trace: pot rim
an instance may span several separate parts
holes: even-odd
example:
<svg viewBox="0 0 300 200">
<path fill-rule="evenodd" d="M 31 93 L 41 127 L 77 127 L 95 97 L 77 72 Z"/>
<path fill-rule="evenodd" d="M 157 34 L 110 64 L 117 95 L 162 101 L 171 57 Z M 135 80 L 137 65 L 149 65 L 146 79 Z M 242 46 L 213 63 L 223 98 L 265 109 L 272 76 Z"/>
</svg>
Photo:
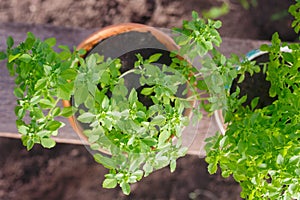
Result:
<svg viewBox="0 0 300 200">
<path fill-rule="evenodd" d="M 122 24 L 117 24 L 104 27 L 95 32 L 90 35 L 77 46 L 77 49 L 85 49 L 86 51 L 90 51 L 93 47 L 103 40 L 116 35 L 136 30 L 136 31 L 141 32 L 151 32 L 156 39 L 160 42 L 169 50 L 176 50 L 179 48 L 178 47 L 171 37 L 154 27 L 142 24 L 136 23 L 120 23 Z"/>
</svg>

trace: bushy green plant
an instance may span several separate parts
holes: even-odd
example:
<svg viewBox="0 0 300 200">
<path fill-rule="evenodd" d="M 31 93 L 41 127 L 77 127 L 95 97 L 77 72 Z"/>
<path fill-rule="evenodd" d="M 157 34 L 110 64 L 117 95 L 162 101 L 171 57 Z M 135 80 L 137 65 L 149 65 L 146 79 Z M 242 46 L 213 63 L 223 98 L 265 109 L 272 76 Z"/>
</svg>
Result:
<svg viewBox="0 0 300 200">
<path fill-rule="evenodd" d="M 156 53 L 145 59 L 137 53 L 137 60 L 132 69 L 121 74 L 120 70 L 122 67 L 119 59 L 111 59 L 95 54 L 82 58 L 85 53 L 82 49 L 71 52 L 66 46 L 57 46 L 61 49 L 60 53 L 54 50 L 56 42 L 53 38 L 42 41 L 29 32 L 27 39 L 16 47 L 11 36 L 7 40 L 7 51 L 0 54 L 2 59 L 7 58 L 7 67 L 12 76 L 16 76 L 14 93 L 17 98 L 17 105 L 15 111 L 17 118 L 16 126 L 22 137 L 23 144 L 30 150 L 34 144 L 40 144 L 44 147 L 51 148 L 55 146 L 54 136 L 58 135 L 58 130 L 64 125 L 57 117 L 68 117 L 78 112 L 77 120 L 88 125 L 84 133 L 87 137 L 92 150 L 103 150 L 111 155 L 107 156 L 101 153 L 95 153 L 94 157 L 97 162 L 110 170 L 105 176 L 103 187 L 108 188 L 114 188 L 119 184 L 125 194 L 130 194 L 130 184 L 138 181 L 144 176 L 148 176 L 152 171 L 170 165 L 171 171 L 175 170 L 177 158 L 184 156 L 188 149 L 182 146 L 181 132 L 190 120 L 184 113 L 191 109 L 199 120 L 202 116 L 200 110 L 204 103 L 197 103 L 197 107 L 193 107 L 193 102 L 197 101 L 202 102 L 209 98 L 199 93 L 200 89 L 207 90 L 204 79 L 200 77 L 199 69 L 190 64 L 184 57 L 191 59 L 198 55 L 203 56 L 213 49 L 213 45 L 219 45 L 221 41 L 220 36 L 216 29 L 220 27 L 220 22 L 201 20 L 194 11 L 192 21 L 184 21 L 182 29 L 176 30 L 179 35 L 176 40 L 181 49 L 179 52 L 170 52 L 172 62 L 169 66 L 165 65 L 161 67 L 155 65 L 161 55 Z M 128 92 L 124 82 L 124 77 L 130 73 L 139 75 L 138 83 L 144 88 L 139 92 L 134 88 Z M 70 100 L 72 97 L 73 107 L 62 108 L 58 105 L 60 100 Z M 151 101 L 151 105 L 146 105 L 139 99 L 138 94 L 143 95 Z M 181 86 L 185 86 L 185 90 L 178 94 Z"/>
<path fill-rule="evenodd" d="M 300 10 L 299 12 L 300 6 L 300 1 L 298 0 L 296 0 L 296 4 L 290 6 L 289 8 L 289 12 L 293 15 L 295 19 L 292 24 L 292 26 L 297 34 L 299 33 L 300 29 Z"/>
<path fill-rule="evenodd" d="M 300 87 L 300 64 L 299 60 L 300 56 L 300 43 L 288 44 L 281 41 L 278 34 L 276 32 L 272 38 L 272 45 L 262 45 L 260 50 L 265 52 L 269 57 L 269 61 L 264 63 L 257 63 L 254 61 L 245 60 L 235 65 L 239 67 L 230 79 L 232 83 L 225 87 L 227 104 L 223 111 L 227 127 L 225 135 L 217 135 L 208 139 L 206 160 L 209 164 L 208 169 L 210 173 L 216 173 L 218 165 L 222 171 L 222 176 L 227 177 L 232 175 L 235 180 L 240 183 L 242 190 L 241 197 L 248 199 L 300 199 L 300 147 Z M 260 108 L 256 107 L 260 100 L 259 98 L 251 99 L 251 103 L 245 107 L 246 96 L 240 95 L 240 88 L 232 89 L 233 77 L 241 84 L 244 80 L 247 73 L 251 76 L 256 73 L 264 73 L 266 76 L 266 80 L 270 82 L 269 96 L 275 98 L 272 104 Z M 293 14 L 299 17 L 299 2 L 289 9 Z M 299 31 L 299 24 L 296 20 L 293 24 L 296 31 Z M 228 77 L 229 73 L 222 73 L 222 76 Z M 232 67 L 228 67 L 229 72 Z"/>
<path fill-rule="evenodd" d="M 300 194 L 299 188 L 300 174 L 300 151 L 299 146 L 300 114 L 299 110 L 300 102 L 300 95 L 299 91 L 300 79 L 299 70 L 300 66 L 299 59 L 299 44 L 289 45 L 292 52 L 280 52 L 281 43 L 276 33 L 272 40 L 272 46 L 261 46 L 262 50 L 269 52 L 270 56 L 270 62 L 266 63 L 266 69 L 267 80 L 271 82 L 270 96 L 279 98 L 270 105 L 263 108 L 255 108 L 259 100 L 256 98 L 252 100 L 251 105 L 245 107 L 243 104 L 246 100 L 247 96 L 238 97 L 239 89 L 231 94 L 228 88 L 227 95 L 228 105 L 225 114 L 225 121 L 228 125 L 225 135 L 219 135 L 211 139 L 207 147 L 208 151 L 206 160 L 209 164 L 209 173 L 215 173 L 219 164 L 223 176 L 227 177 L 232 174 L 236 181 L 240 183 L 243 190 L 241 194 L 243 198 L 252 199 L 298 199 Z M 256 74 L 259 70 L 253 62 L 253 69 Z"/>
<path fill-rule="evenodd" d="M 278 34 L 273 34 L 272 45 L 262 45 L 261 50 L 269 53 L 270 59 L 262 68 L 253 61 L 245 60 L 241 61 L 235 54 L 228 59 L 215 48 L 221 44 L 221 38 L 217 30 L 222 22 L 202 19 L 194 11 L 192 21 L 183 21 L 183 28 L 174 30 L 180 35 L 174 39 L 181 48 L 178 52 L 171 52 L 172 65 L 159 67 L 154 64 L 162 56 L 156 53 L 147 58 L 137 55 L 138 60 L 132 69 L 124 74 L 120 73 L 121 65 L 118 59 L 105 59 L 96 53 L 82 59 L 85 52 L 81 50 L 71 52 L 66 46 L 58 46 L 63 50 L 58 53 L 54 51 L 55 39 L 39 40 L 29 32 L 27 39 L 18 46 L 13 48 L 13 40 L 10 36 L 7 41 L 7 51 L 0 54 L 0 58 L 8 61 L 7 67 L 11 75 L 16 75 L 16 87 L 14 91 L 17 98 L 16 112 L 18 129 L 22 136 L 23 143 L 29 151 L 36 143 L 48 148 L 54 147 L 55 143 L 52 137 L 57 135 L 59 130 L 64 124 L 56 118 L 62 116 L 67 117 L 79 113 L 77 120 L 87 124 L 89 128 L 84 131 L 93 150 L 103 149 L 112 155 L 108 156 L 98 153 L 94 154 L 94 159 L 110 170 L 105 176 L 103 187 L 114 188 L 119 184 L 125 194 L 129 194 L 131 184 L 150 174 L 154 170 L 170 165 L 171 171 L 175 170 L 177 158 L 185 155 L 187 149 L 181 146 L 181 131 L 191 120 L 183 114 L 184 110 L 191 109 L 201 119 L 201 109 L 211 112 L 222 108 L 228 126 L 225 135 L 218 134 L 208 139 L 206 160 L 209 164 L 208 171 L 214 174 L 219 166 L 224 177 L 232 176 L 243 188 L 241 196 L 250 199 L 299 199 L 300 156 L 299 141 L 300 107 L 299 44 L 287 44 L 280 41 Z M 248 96 L 241 96 L 239 88 L 232 92 L 231 88 L 233 81 L 243 82 L 246 74 L 254 74 L 264 72 L 271 85 L 269 95 L 278 97 L 272 104 L 261 108 L 256 108 L 260 98 L 254 98 L 248 106 L 243 105 Z M 128 91 L 124 84 L 124 76 L 131 73 L 139 75 L 139 83 L 144 88 L 140 91 L 133 89 Z M 296 18 L 293 27 L 297 33 L 299 29 L 299 2 L 289 9 Z M 72 96 L 74 107 L 62 108 L 57 104 L 61 99 L 70 100 Z M 145 96 L 154 103 L 147 107 L 138 99 L 138 93 Z M 178 95 L 178 89 L 181 84 L 187 86 L 182 95 Z M 193 109 L 191 102 L 196 101 L 200 102 Z M 288 47 L 290 51 L 282 52 L 281 47 Z M 211 96 L 203 95 L 199 91 L 209 92 Z M 202 68 L 193 66 L 189 63 L 198 63 Z M 190 96 L 185 96 L 189 90 Z"/>
<path fill-rule="evenodd" d="M 58 135 L 58 129 L 64 126 L 63 122 L 54 119 L 60 116 L 67 117 L 73 115 L 72 108 L 60 108 L 59 103 L 60 99 L 69 99 L 73 93 L 74 80 L 77 74 L 76 70 L 78 66 L 77 60 L 79 60 L 82 52 L 75 51 L 71 53 L 67 46 L 59 46 L 62 50 L 59 54 L 53 50 L 55 43 L 55 39 L 48 39 L 42 42 L 34 37 L 33 33 L 28 33 L 28 38 L 17 47 L 13 48 L 14 44 L 13 38 L 8 37 L 7 42 L 7 53 L 1 52 L 2 58 L 7 58 L 7 67 L 11 76 L 16 76 L 15 81 L 16 85 L 14 89 L 14 93 L 17 99 L 17 105 L 15 111 L 17 118 L 16 123 L 18 130 L 22 135 L 22 141 L 29 151 L 35 143 L 39 143 L 44 147 L 50 148 L 54 146 L 56 142 L 50 137 Z"/>
</svg>

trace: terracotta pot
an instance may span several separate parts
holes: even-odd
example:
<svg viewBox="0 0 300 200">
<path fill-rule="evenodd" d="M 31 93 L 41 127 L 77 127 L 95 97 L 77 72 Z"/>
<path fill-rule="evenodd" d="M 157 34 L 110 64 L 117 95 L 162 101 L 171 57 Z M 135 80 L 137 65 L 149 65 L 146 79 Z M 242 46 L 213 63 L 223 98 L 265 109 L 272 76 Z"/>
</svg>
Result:
<svg viewBox="0 0 300 200">
<path fill-rule="evenodd" d="M 85 49 L 87 52 L 86 56 L 92 53 L 98 53 L 106 57 L 117 58 L 123 55 L 128 52 L 141 49 L 161 49 L 169 52 L 170 51 L 177 50 L 178 48 L 171 37 L 159 30 L 152 27 L 140 24 L 130 23 L 124 23 L 126 24 L 114 25 L 103 28 L 91 35 L 78 45 L 77 49 Z M 81 126 L 77 120 L 75 115 L 69 118 L 69 120 L 71 125 L 78 135 L 83 140 L 84 144 L 88 144 L 88 138 L 83 134 L 83 130 Z M 62 104 L 66 107 L 71 106 L 71 101 L 64 100 Z M 104 43 L 108 43 L 107 45 Z"/>
</svg>

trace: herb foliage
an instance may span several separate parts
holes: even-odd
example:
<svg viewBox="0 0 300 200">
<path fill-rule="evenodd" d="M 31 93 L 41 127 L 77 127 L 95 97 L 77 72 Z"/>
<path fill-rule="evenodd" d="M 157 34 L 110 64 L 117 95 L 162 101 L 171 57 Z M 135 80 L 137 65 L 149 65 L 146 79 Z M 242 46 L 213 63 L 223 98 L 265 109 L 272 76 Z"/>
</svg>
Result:
<svg viewBox="0 0 300 200">
<path fill-rule="evenodd" d="M 77 64 L 76 60 L 79 59 L 80 53 L 78 52 L 71 53 L 68 48 L 64 46 L 59 47 L 63 50 L 58 54 L 52 48 L 56 42 L 53 37 L 42 42 L 31 33 L 28 33 L 27 39 L 17 47 L 13 48 L 14 43 L 13 38 L 8 37 L 7 42 L 7 53 L 2 52 L 2 58 L 7 58 L 7 67 L 11 75 L 16 76 L 15 80 L 16 86 L 13 92 L 17 98 L 17 105 L 15 111 L 17 118 L 16 122 L 18 130 L 22 135 L 22 141 L 29 151 L 35 143 L 40 143 L 43 147 L 50 148 L 55 146 L 55 141 L 50 137 L 58 135 L 58 129 L 64 126 L 63 122 L 56 120 L 57 117 L 67 117 L 73 114 L 72 108 L 61 108 L 58 102 L 62 99 L 69 99 L 73 92 L 73 82 L 77 74 L 76 72 Z"/>
<path fill-rule="evenodd" d="M 84 51 L 71 50 L 64 46 L 59 46 L 61 52 L 54 51 L 55 39 L 51 38 L 44 41 L 37 39 L 32 33 L 28 33 L 27 39 L 15 48 L 12 37 L 7 38 L 7 52 L 0 52 L 0 59 L 7 59 L 7 67 L 11 75 L 16 76 L 14 93 L 17 98 L 17 105 L 15 111 L 17 118 L 16 123 L 24 144 L 29 151 L 36 143 L 48 148 L 55 146 L 53 138 L 64 124 L 57 117 L 68 117 L 79 111 L 78 120 L 90 127 L 83 132 L 88 138 L 92 150 L 104 149 L 110 156 L 99 153 L 94 154 L 94 160 L 110 170 L 105 176 L 103 188 L 115 188 L 118 184 L 126 195 L 130 193 L 130 184 L 135 183 L 155 170 L 169 165 L 172 172 L 176 167 L 176 159 L 185 155 L 187 150 L 181 144 L 181 131 L 191 120 L 182 113 L 189 108 L 201 119 L 201 109 L 211 112 L 222 108 L 228 126 L 225 135 L 218 134 L 208 139 L 206 148 L 207 152 L 208 172 L 215 173 L 220 166 L 224 178 L 232 175 L 242 188 L 241 197 L 249 199 L 300 199 L 300 150 L 299 146 L 300 114 L 300 78 L 299 74 L 300 62 L 299 44 L 288 44 L 281 42 L 278 33 L 273 34 L 272 45 L 262 45 L 261 50 L 269 54 L 270 58 L 263 70 L 271 84 L 269 95 L 278 97 L 271 105 L 261 108 L 256 108 L 260 98 L 254 98 L 249 106 L 241 105 L 247 100 L 247 96 L 239 96 L 240 90 L 238 86 L 235 92 L 230 91 L 233 80 L 239 77 L 238 82 L 243 82 L 246 73 L 253 74 L 261 72 L 261 68 L 254 61 L 242 60 L 234 54 L 228 59 L 217 50 L 222 40 L 217 30 L 222 24 L 218 21 L 200 19 L 197 13 L 193 12 L 191 21 L 184 21 L 181 29 L 174 29 L 180 35 L 175 38 L 177 44 L 181 47 L 179 51 L 171 53 L 172 65 L 159 67 L 155 63 L 161 55 L 155 54 L 146 59 L 136 54 L 138 60 L 133 69 L 125 73 L 139 74 L 139 81 L 143 89 L 139 92 L 152 100 L 153 105 L 145 106 L 139 99 L 137 90 L 128 91 L 124 84 L 125 74 L 120 74 L 121 63 L 118 59 L 104 59 L 101 55 L 93 54 L 84 59 Z M 299 1 L 288 10 L 296 17 L 292 25 L 296 32 L 299 33 Z M 74 101 L 74 107 L 62 108 L 58 105 L 60 100 L 68 100 L 72 97 Z M 187 85 L 182 95 L 178 95 L 179 85 Z M 201 64 L 201 69 L 190 65 L 195 61 Z M 199 101 L 196 108 L 191 105 L 193 101 Z M 282 47 L 288 47 L 290 51 L 282 52 Z M 209 92 L 210 96 L 202 95 Z"/>
<path fill-rule="evenodd" d="M 222 41 L 216 29 L 220 27 L 221 23 L 210 20 L 206 21 L 199 18 L 197 13 L 193 11 L 193 21 L 184 21 L 182 29 L 175 29 L 179 35 L 176 40 L 181 49 L 177 52 L 170 52 L 172 62 L 169 66 L 165 65 L 160 67 L 155 64 L 162 55 L 156 54 L 144 59 L 139 53 L 134 68 L 122 74 L 120 73 L 121 63 L 119 59 L 109 59 L 97 54 L 93 54 L 83 59 L 85 51 L 70 50 L 65 46 L 57 46 L 61 49 L 60 53 L 55 51 L 55 39 L 51 38 L 42 41 L 29 32 L 27 39 L 16 47 L 11 36 L 7 40 L 7 51 L 1 53 L 1 59 L 7 59 L 7 67 L 11 75 L 16 77 L 16 86 L 14 92 L 17 99 L 16 113 L 18 130 L 22 135 L 23 144 L 30 150 L 34 144 L 40 144 L 45 147 L 50 148 L 55 146 L 54 136 L 58 135 L 58 130 L 65 125 L 59 119 L 59 117 L 67 117 L 79 113 L 77 120 L 89 126 L 84 132 L 93 150 L 104 150 L 110 154 L 94 153 L 94 160 L 110 170 L 105 176 L 103 187 L 113 188 L 119 185 L 125 194 L 130 194 L 130 184 L 135 183 L 155 170 L 169 165 L 172 172 L 176 169 L 176 160 L 186 154 L 187 148 L 182 146 L 182 130 L 191 122 L 189 116 L 184 114 L 189 110 L 193 111 L 198 121 L 202 116 L 201 109 L 205 104 L 207 111 L 211 106 L 202 102 L 210 100 L 205 94 L 208 89 L 199 69 L 190 64 L 187 59 L 192 60 L 197 56 L 204 56 Z M 140 92 L 134 89 L 129 91 L 124 84 L 124 77 L 129 73 L 138 74 L 139 82 L 143 88 Z M 73 107 L 61 108 L 59 104 L 60 100 L 71 100 L 75 103 Z M 152 101 L 154 105 L 146 106 L 138 98 L 138 92 Z M 181 86 L 185 86 L 184 90 L 179 94 Z"/>
<path fill-rule="evenodd" d="M 246 100 L 247 96 L 239 96 L 240 90 L 238 87 L 235 91 L 230 91 L 231 83 L 226 88 L 226 99 L 227 103 L 223 111 L 225 118 L 225 122 L 228 124 L 225 135 L 218 134 L 213 137 L 208 139 L 206 160 L 209 164 L 208 169 L 210 173 L 215 173 L 219 166 L 222 171 L 222 176 L 227 177 L 231 175 L 242 187 L 241 197 L 248 199 L 300 199 L 300 150 L 299 146 L 300 142 L 300 80 L 299 43 L 292 44 L 288 44 L 281 41 L 278 34 L 276 32 L 272 38 L 272 45 L 262 45 L 260 49 L 269 55 L 269 62 L 264 63 L 262 69 L 271 85 L 269 92 L 269 97 L 277 97 L 275 101 L 270 105 L 260 108 L 256 107 L 260 98 L 253 98 L 251 104 L 245 107 L 243 104 Z M 235 64 L 240 67 L 235 73 L 222 73 L 222 77 L 228 77 L 229 74 L 235 75 L 227 79 L 240 77 L 238 81 L 243 83 L 246 73 L 252 74 L 261 72 L 261 69 L 255 61 L 249 61 L 244 59 L 244 61 Z M 298 17 L 299 13 L 294 11 L 300 8 L 298 3 L 289 9 Z M 297 20 L 293 24 L 296 32 L 300 29 Z M 282 49 L 289 49 L 283 52 Z"/>
</svg>

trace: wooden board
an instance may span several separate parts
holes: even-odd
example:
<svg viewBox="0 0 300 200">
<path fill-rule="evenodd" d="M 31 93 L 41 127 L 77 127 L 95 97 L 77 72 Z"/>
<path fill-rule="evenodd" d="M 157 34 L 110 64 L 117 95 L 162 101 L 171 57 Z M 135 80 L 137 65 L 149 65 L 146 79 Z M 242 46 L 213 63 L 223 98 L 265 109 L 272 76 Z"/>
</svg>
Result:
<svg viewBox="0 0 300 200">
<path fill-rule="evenodd" d="M 81 42 L 85 38 L 97 29 L 86 30 L 80 29 L 65 28 L 49 26 L 39 26 L 16 24 L 0 24 L 0 51 L 4 51 L 6 47 L 6 39 L 10 34 L 15 39 L 15 43 L 18 43 L 26 38 L 26 33 L 29 31 L 33 32 L 35 35 L 43 39 L 50 37 L 57 37 L 57 44 L 62 44 L 71 47 L 75 46 Z M 0 137 L 20 138 L 20 134 L 18 134 L 15 124 L 14 108 L 16 104 L 15 98 L 13 94 L 14 82 L 14 78 L 9 76 L 8 71 L 7 73 L 5 62 L 0 62 Z M 218 129 L 216 122 L 213 116 L 212 117 L 204 116 L 204 119 L 196 126 L 185 129 L 184 133 L 184 139 L 183 144 L 189 147 L 189 154 L 205 156 L 204 147 L 205 144 L 204 139 L 214 134 Z M 233 53 L 242 54 L 259 47 L 264 42 L 258 41 L 225 38 L 221 47 L 220 50 L 227 56 Z M 75 144 L 84 144 L 83 143 L 69 124 L 67 120 L 64 120 L 66 125 L 55 139 L 57 142 Z"/>
</svg>

